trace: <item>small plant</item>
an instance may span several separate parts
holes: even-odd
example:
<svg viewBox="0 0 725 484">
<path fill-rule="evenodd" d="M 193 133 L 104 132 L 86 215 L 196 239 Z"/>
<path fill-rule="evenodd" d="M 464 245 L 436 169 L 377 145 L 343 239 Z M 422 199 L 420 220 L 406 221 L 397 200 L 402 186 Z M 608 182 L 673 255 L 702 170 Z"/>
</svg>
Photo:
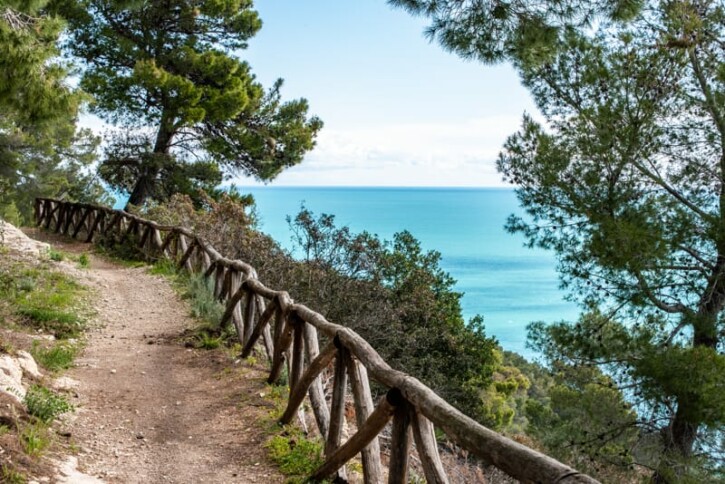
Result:
<svg viewBox="0 0 725 484">
<path fill-rule="evenodd" d="M 168 277 L 172 277 L 178 274 L 177 268 L 174 262 L 170 260 L 166 259 L 161 259 L 152 266 L 149 271 L 152 274 L 156 275 L 160 275 Z"/>
<path fill-rule="evenodd" d="M 78 259 L 78 263 L 79 267 L 83 268 L 87 268 L 90 267 L 90 260 L 87 254 L 86 255 L 85 253 L 80 255 Z"/>
<path fill-rule="evenodd" d="M 56 262 L 60 262 L 64 260 L 65 256 L 62 252 L 51 248 L 52 249 L 49 249 L 48 255 L 50 259 Z"/>
<path fill-rule="evenodd" d="M 50 423 L 57 417 L 62 414 L 72 410 L 73 406 L 62 396 L 54 393 L 48 389 L 39 385 L 33 385 L 27 392 L 24 401 L 29 414 L 34 416 L 44 423 Z"/>
<path fill-rule="evenodd" d="M 34 307 L 26 307 L 18 310 L 17 313 L 22 316 L 28 318 L 33 325 L 47 331 L 53 332 L 54 336 L 59 339 L 65 339 L 75 337 L 83 328 L 83 324 L 77 315 L 58 310 Z"/>
<path fill-rule="evenodd" d="M 212 283 L 206 279 L 200 273 L 189 278 L 187 286 L 186 293 L 190 303 L 192 316 L 200 319 L 208 324 L 212 328 L 218 328 L 222 316 L 225 308 L 214 296 Z"/>
<path fill-rule="evenodd" d="M 34 456 L 36 456 L 43 452 L 50 444 L 50 439 L 47 427 L 42 423 L 35 423 L 24 427 L 20 434 L 20 440 L 23 446 L 25 453 Z"/>
<path fill-rule="evenodd" d="M 78 351 L 77 347 L 73 345 L 65 343 L 60 343 L 56 344 L 50 348 L 44 348 L 35 340 L 31 349 L 31 353 L 37 362 L 41 364 L 46 369 L 53 372 L 67 369 L 71 367 Z"/>
<path fill-rule="evenodd" d="M 0 482 L 11 484 L 24 484 L 27 482 L 25 478 L 22 474 L 5 464 L 1 467 L 0 474 Z"/>
<path fill-rule="evenodd" d="M 202 331 L 197 334 L 198 347 L 209 350 L 216 349 L 220 347 L 223 341 L 222 337 L 210 335 L 207 331 Z"/>
<path fill-rule="evenodd" d="M 37 285 L 35 280 L 33 277 L 29 277 L 20 277 L 16 282 L 16 287 L 17 291 L 22 292 L 30 292 L 36 289 Z"/>
<path fill-rule="evenodd" d="M 270 458 L 279 466 L 280 471 L 291 478 L 287 482 L 305 482 L 308 476 L 323 463 L 323 444 L 318 440 L 309 440 L 299 429 L 292 427 L 285 427 L 284 432 L 271 438 L 265 445 L 269 453 Z"/>
</svg>

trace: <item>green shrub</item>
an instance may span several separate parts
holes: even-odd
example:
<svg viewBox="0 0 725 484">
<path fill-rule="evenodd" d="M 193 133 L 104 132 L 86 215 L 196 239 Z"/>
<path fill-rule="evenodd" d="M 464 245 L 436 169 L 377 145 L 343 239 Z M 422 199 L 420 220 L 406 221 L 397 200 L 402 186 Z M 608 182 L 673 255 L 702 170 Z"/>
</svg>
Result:
<svg viewBox="0 0 725 484">
<path fill-rule="evenodd" d="M 58 416 L 72 410 L 73 406 L 62 396 L 54 393 L 45 387 L 38 385 L 32 385 L 23 399 L 29 413 L 45 423 L 50 423 Z"/>
<path fill-rule="evenodd" d="M 292 482 L 304 482 L 309 475 L 323 463 L 323 444 L 318 440 L 311 440 L 307 438 L 297 429 L 286 426 L 284 434 L 272 437 L 265 445 L 269 453 L 270 458 L 278 465 L 281 472 L 290 477 Z"/>
<path fill-rule="evenodd" d="M 168 259 L 161 259 L 153 265 L 149 271 L 152 274 L 156 275 L 160 275 L 168 277 L 177 276 L 178 272 L 177 268 L 174 262 Z"/>
<path fill-rule="evenodd" d="M 90 265 L 90 260 L 87 254 L 84 253 L 79 256 L 78 261 L 78 265 L 82 268 L 88 268 Z"/>
<path fill-rule="evenodd" d="M 65 343 L 59 343 L 49 348 L 44 348 L 35 341 L 32 346 L 31 353 L 37 362 L 50 371 L 58 371 L 67 369 L 71 367 L 78 351 L 77 347 L 73 345 Z"/>
<path fill-rule="evenodd" d="M 219 348 L 223 342 L 223 338 L 220 336 L 215 336 L 211 335 L 206 331 L 200 331 L 197 335 L 198 347 L 209 350 Z"/>
<path fill-rule="evenodd" d="M 186 290 L 186 296 L 189 300 L 191 308 L 192 315 L 208 324 L 210 328 L 216 329 L 220 330 L 219 325 L 225 309 L 225 307 L 214 297 L 213 284 L 210 279 L 205 279 L 202 274 L 195 274 L 188 278 Z"/>
<path fill-rule="evenodd" d="M 57 262 L 63 261 L 65 257 L 63 253 L 59 251 L 52 249 L 50 249 L 48 254 L 50 259 Z"/>
</svg>

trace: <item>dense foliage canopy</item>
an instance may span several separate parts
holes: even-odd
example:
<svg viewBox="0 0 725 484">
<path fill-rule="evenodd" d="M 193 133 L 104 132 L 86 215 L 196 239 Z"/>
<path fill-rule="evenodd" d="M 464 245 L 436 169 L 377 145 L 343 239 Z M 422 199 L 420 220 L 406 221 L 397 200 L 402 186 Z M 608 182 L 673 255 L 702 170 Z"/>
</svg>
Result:
<svg viewBox="0 0 725 484">
<path fill-rule="evenodd" d="M 87 169 L 93 160 L 97 141 L 89 131 L 75 131 L 76 116 L 84 95 L 68 86 L 68 68 L 58 60 L 59 53 L 56 44 L 64 22 L 46 13 L 46 1 L 1 1 L 0 6 L 0 215 L 16 223 L 29 220 L 34 196 L 63 196 L 74 199 L 95 198 L 103 192 Z"/>
<path fill-rule="evenodd" d="M 654 444 L 636 454 L 636 462 L 655 470 L 655 480 L 671 482 L 722 470 L 722 429 L 725 422 L 725 360 L 723 342 L 725 327 L 725 53 L 725 4 L 708 1 L 535 2 L 441 1 L 393 1 L 432 18 L 431 34 L 456 53 L 488 62 L 511 59 L 537 103 L 545 122 L 526 116 L 521 131 L 509 138 L 499 159 L 498 168 L 515 186 L 528 218 L 510 218 L 508 229 L 525 234 L 531 244 L 557 251 L 563 284 L 587 312 L 576 324 L 533 325 L 531 340 L 551 360 L 578 366 L 597 365 L 624 391 L 639 413 L 640 438 Z"/>
<path fill-rule="evenodd" d="M 124 0 L 56 0 L 54 9 L 69 20 L 70 27 L 67 48 L 85 63 L 81 86 L 95 98 L 94 111 L 108 121 L 121 126 L 123 131 L 109 146 L 100 173 L 110 185 L 131 193 L 129 204 L 140 204 L 150 197 L 162 199 L 186 187 L 180 180 L 193 180 L 191 188 L 214 186 L 219 183 L 223 169 L 268 180 L 301 161 L 304 154 L 314 146 L 314 139 L 322 124 L 317 117 L 307 117 L 308 105 L 305 99 L 282 102 L 280 79 L 267 91 L 255 79 L 249 65 L 236 56 L 262 26 L 250 0 L 180 0 L 157 2 L 144 2 Z M 201 168 L 187 165 L 202 162 Z"/>
</svg>

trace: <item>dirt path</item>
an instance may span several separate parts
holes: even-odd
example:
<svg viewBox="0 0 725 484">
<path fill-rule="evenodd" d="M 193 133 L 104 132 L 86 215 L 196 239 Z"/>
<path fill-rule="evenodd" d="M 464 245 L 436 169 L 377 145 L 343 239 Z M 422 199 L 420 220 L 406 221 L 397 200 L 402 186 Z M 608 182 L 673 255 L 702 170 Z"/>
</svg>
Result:
<svg viewBox="0 0 725 484">
<path fill-rule="evenodd" d="M 284 482 L 284 477 L 266 459 L 262 445 L 266 437 L 262 421 L 269 406 L 259 395 L 265 391 L 262 368 L 250 368 L 245 364 L 235 364 L 231 356 L 221 350 L 209 351 L 185 348 L 178 338 L 184 329 L 194 324 L 187 306 L 163 278 L 148 274 L 146 268 L 124 268 L 103 258 L 91 255 L 91 267 L 81 271 L 86 283 L 97 291 L 93 301 L 99 325 L 88 332 L 87 345 L 76 366 L 66 374 L 80 383 L 76 391 L 78 409 L 67 428 L 79 449 L 79 469 L 106 482 L 139 483 L 233 483 Z M 33 232 L 32 237 L 51 242 L 53 246 L 69 252 L 89 251 L 89 246 Z"/>
</svg>

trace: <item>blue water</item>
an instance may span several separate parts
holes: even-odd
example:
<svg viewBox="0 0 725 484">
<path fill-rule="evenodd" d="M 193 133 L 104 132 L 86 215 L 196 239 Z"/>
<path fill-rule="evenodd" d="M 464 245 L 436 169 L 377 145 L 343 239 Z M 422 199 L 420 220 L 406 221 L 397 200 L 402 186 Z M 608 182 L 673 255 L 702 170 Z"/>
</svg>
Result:
<svg viewBox="0 0 725 484">
<path fill-rule="evenodd" d="M 441 266 L 457 280 L 456 289 L 465 293 L 462 302 L 464 317 L 483 314 L 487 333 L 496 336 L 503 348 L 518 352 L 528 357 L 535 356 L 525 346 L 527 324 L 532 321 L 552 322 L 576 317 L 577 310 L 574 305 L 563 300 L 563 293 L 559 290 L 555 256 L 551 252 L 523 247 L 523 237 L 506 233 L 503 227 L 509 214 L 522 213 L 512 189 L 408 188 L 262 187 L 241 190 L 255 196 L 262 229 L 286 247 L 291 247 L 291 233 L 285 217 L 297 214 L 303 202 L 312 212 L 334 214 L 338 225 L 347 225 L 355 232 L 366 230 L 385 239 L 392 239 L 393 234 L 406 229 L 419 239 L 424 248 L 438 250 L 442 255 Z"/>
</svg>

